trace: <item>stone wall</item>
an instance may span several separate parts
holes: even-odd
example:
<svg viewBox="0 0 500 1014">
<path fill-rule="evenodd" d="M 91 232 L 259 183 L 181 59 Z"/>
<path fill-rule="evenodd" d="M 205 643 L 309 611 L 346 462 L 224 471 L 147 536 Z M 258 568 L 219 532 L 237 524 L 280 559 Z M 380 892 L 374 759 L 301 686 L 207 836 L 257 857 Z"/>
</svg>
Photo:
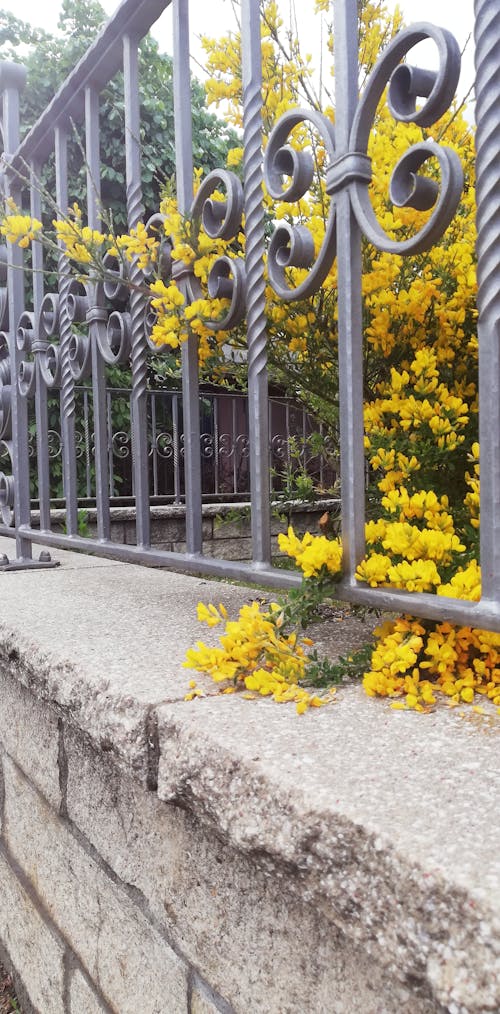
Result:
<svg viewBox="0 0 500 1014">
<path fill-rule="evenodd" d="M 425 1006 L 406 1006 L 407 991 L 389 997 L 383 979 L 330 923 L 286 886 L 288 870 L 249 859 L 210 833 L 182 808 L 159 801 L 155 793 L 120 770 L 109 751 L 98 751 L 54 708 L 43 704 L 4 671 L 0 676 L 1 720 L 0 954 L 14 976 L 24 1008 L 42 1014 L 90 1014 L 103 1010 L 126 1014 L 193 1014 L 343 1012 L 413 1012 L 429 1009 Z"/>
<path fill-rule="evenodd" d="M 250 504 L 205 504 L 203 508 L 202 529 L 204 555 L 234 561 L 251 559 L 252 551 L 250 516 Z M 300 536 L 307 530 L 317 533 L 319 529 L 319 520 L 325 512 L 331 512 L 332 518 L 337 516 L 339 509 L 339 499 L 326 499 L 320 502 L 308 504 L 292 503 L 285 507 L 276 504 L 271 519 L 272 553 L 279 554 L 277 537 L 280 532 L 285 532 L 291 523 Z M 151 506 L 150 512 L 151 526 L 151 545 L 156 549 L 182 553 L 186 551 L 185 536 L 185 505 L 180 505 Z M 111 541 L 135 546 L 136 540 L 135 511 L 130 507 L 111 507 Z M 84 533 L 94 538 L 97 533 L 96 508 L 83 508 L 80 513 Z M 54 509 L 51 514 L 54 530 L 65 523 L 65 511 Z M 32 511 L 32 522 L 35 528 L 39 523 L 38 511 Z"/>
<path fill-rule="evenodd" d="M 195 612 L 197 600 L 221 602 L 232 614 L 252 597 L 252 589 L 60 551 L 58 569 L 0 573 L 0 960 L 13 974 L 24 1011 L 50 1014 L 320 1014 L 496 1014 L 500 1008 L 500 864 L 498 724 L 494 711 L 483 716 L 442 709 L 426 716 L 390 710 L 389 704 L 370 701 L 354 685 L 338 691 L 338 703 L 298 717 L 293 707 L 214 694 L 214 685 L 198 676 L 207 696 L 192 702 L 184 701 L 190 674 L 183 666 L 186 649 L 201 635 Z M 330 658 L 345 650 L 347 617 L 339 616 L 321 636 Z"/>
</svg>

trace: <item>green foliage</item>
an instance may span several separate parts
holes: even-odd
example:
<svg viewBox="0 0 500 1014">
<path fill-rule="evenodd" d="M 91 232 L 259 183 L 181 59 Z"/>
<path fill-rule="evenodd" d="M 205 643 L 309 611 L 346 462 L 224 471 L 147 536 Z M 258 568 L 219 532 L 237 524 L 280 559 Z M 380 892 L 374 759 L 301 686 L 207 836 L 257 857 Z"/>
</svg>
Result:
<svg viewBox="0 0 500 1014">
<path fill-rule="evenodd" d="M 373 648 L 372 640 L 346 656 L 341 656 L 335 663 L 326 658 L 319 658 L 316 650 L 310 651 L 306 679 L 301 680 L 301 685 L 307 687 L 311 686 L 320 689 L 327 688 L 348 682 L 359 681 L 370 664 Z"/>
</svg>

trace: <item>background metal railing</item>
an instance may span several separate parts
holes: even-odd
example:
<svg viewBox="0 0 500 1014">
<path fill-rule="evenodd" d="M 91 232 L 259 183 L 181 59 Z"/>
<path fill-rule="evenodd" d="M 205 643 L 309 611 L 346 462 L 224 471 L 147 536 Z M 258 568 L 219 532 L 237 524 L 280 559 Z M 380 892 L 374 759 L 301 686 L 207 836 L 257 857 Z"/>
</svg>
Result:
<svg viewBox="0 0 500 1014">
<path fill-rule="evenodd" d="M 304 232 L 279 221 L 267 252 L 269 281 L 280 299 L 290 303 L 317 290 L 337 257 L 342 528 L 345 573 L 338 594 L 355 602 L 500 629 L 500 283 L 500 112 L 497 83 L 500 73 L 500 10 L 497 0 L 476 0 L 476 80 L 481 480 L 481 553 L 484 597 L 476 604 L 389 589 L 370 589 L 355 580 L 355 570 L 364 553 L 364 488 L 361 245 L 363 235 L 379 250 L 408 256 L 429 248 L 443 233 L 458 206 L 463 176 L 457 154 L 432 140 L 413 145 L 394 168 L 391 189 L 407 206 L 420 207 L 420 166 L 433 157 L 442 174 L 431 215 L 416 235 L 397 243 L 375 219 L 368 192 L 372 172 L 367 147 L 377 105 L 390 82 L 391 113 L 397 119 L 430 128 L 450 106 L 458 78 L 461 56 L 451 33 L 423 22 L 400 31 L 381 55 L 359 97 L 357 10 L 356 0 L 332 0 L 335 52 L 335 130 L 328 118 L 310 109 L 293 110 L 282 116 L 269 137 L 263 160 L 260 21 L 259 0 L 241 0 L 244 167 L 244 186 L 231 174 L 211 173 L 196 196 L 196 212 L 221 186 L 245 217 L 245 267 L 229 262 L 214 267 L 233 288 L 233 305 L 245 305 L 248 378 L 248 454 L 252 512 L 253 563 L 245 566 L 202 556 L 203 441 L 196 338 L 182 345 L 184 450 L 187 554 L 161 553 L 150 547 L 149 498 L 155 487 L 148 434 L 155 399 L 148 390 L 147 299 L 140 284 L 124 299 L 120 286 L 103 288 L 90 279 L 84 290 L 76 290 L 61 250 L 57 292 L 44 293 L 41 273 L 34 275 L 32 308 L 26 309 L 22 249 L 8 245 L 5 266 L 0 263 L 0 282 L 9 292 L 0 302 L 3 336 L 0 352 L 0 438 L 12 468 L 0 477 L 0 503 L 4 516 L 15 508 L 16 556 L 9 567 L 49 566 L 52 562 L 32 559 L 32 543 L 77 547 L 116 558 L 242 578 L 258 574 L 260 583 L 294 585 L 299 576 L 272 569 L 270 551 L 270 460 L 265 301 L 263 180 L 272 199 L 283 202 L 305 192 L 310 179 L 306 153 L 291 166 L 286 147 L 290 132 L 301 123 L 311 124 L 322 136 L 328 158 L 326 189 L 330 209 L 323 244 L 296 290 L 288 282 L 286 267 L 301 264 Z M 83 131 L 87 168 L 87 221 L 93 229 L 100 225 L 99 94 L 113 75 L 123 71 L 127 206 L 129 228 L 142 220 L 138 41 L 169 5 L 169 0 L 124 0 L 22 143 L 19 139 L 19 93 L 25 78 L 19 65 L 3 64 L 0 70 L 4 143 L 3 188 L 19 205 L 28 189 L 33 216 L 41 217 L 43 204 L 38 184 L 43 164 L 55 157 L 57 206 L 62 213 L 68 206 L 67 149 L 73 122 Z M 129 360 L 132 378 L 130 401 L 132 477 L 136 508 L 136 546 L 119 546 L 110 539 L 110 501 L 113 485 L 108 433 L 109 401 L 106 368 L 117 361 L 116 332 L 120 330 L 120 361 Z M 187 216 L 194 205 L 189 60 L 189 0 L 172 0 L 174 32 L 174 101 L 178 207 Z M 95 540 L 78 539 L 78 386 L 87 377 L 92 385 L 92 422 L 98 534 Z M 49 403 L 55 393 L 59 399 L 63 489 L 66 506 L 66 536 L 52 532 Z M 438 71 L 421 73 L 401 64 L 411 49 L 426 37 L 434 41 L 439 61 Z M 40 507 L 40 532 L 30 526 L 30 415 L 35 417 L 37 488 Z M 187 302 L 197 295 L 190 265 L 174 264 L 175 279 Z M 41 245 L 33 243 L 33 265 L 38 272 L 44 264 Z M 144 282 L 138 267 L 131 265 L 131 283 Z M 229 230 L 225 206 L 220 206 L 221 229 Z"/>
<path fill-rule="evenodd" d="M 297 500 L 306 493 L 311 500 L 331 493 L 338 479 L 338 451 L 321 423 L 317 423 L 304 409 L 288 398 L 275 396 L 268 399 L 270 491 Z M 245 394 L 203 389 L 200 393 L 200 449 L 203 501 L 232 503 L 248 499 L 250 495 L 248 401 Z M 182 392 L 175 390 L 148 390 L 147 429 L 150 498 L 156 502 L 180 503 L 185 501 L 183 406 Z M 109 387 L 106 392 L 106 404 L 109 494 L 111 504 L 134 500 L 134 490 L 130 407 L 130 389 Z M 90 506 L 96 499 L 92 386 L 75 386 L 77 481 L 78 502 Z M 62 475 L 63 459 L 58 400 L 54 398 L 49 403 L 48 453 L 50 474 L 51 502 L 59 507 L 64 498 Z M 30 491 L 33 507 L 38 505 L 36 420 L 31 412 L 29 418 Z M 4 461 L 0 455 L 0 467 L 8 465 L 8 456 L 4 454 Z"/>
</svg>

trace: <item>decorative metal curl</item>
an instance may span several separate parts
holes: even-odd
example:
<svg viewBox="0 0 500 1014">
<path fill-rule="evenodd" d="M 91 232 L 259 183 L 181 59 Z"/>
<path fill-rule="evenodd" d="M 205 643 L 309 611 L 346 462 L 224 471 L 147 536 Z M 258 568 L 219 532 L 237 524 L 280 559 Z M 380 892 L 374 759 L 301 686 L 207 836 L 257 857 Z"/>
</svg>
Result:
<svg viewBox="0 0 500 1014">
<path fill-rule="evenodd" d="M 239 178 L 231 171 L 220 169 L 209 173 L 202 183 L 195 197 L 191 210 L 191 219 L 202 228 L 210 238 L 229 241 L 237 236 L 241 227 L 243 208 L 243 190 Z M 217 258 L 212 266 L 208 279 L 208 296 L 212 299 L 228 298 L 231 302 L 227 313 L 219 320 L 209 320 L 204 322 L 211 331 L 229 330 L 240 323 L 245 313 L 245 293 L 246 285 L 245 264 L 242 258 L 223 255 Z M 174 261 L 172 272 L 175 280 L 185 276 L 187 289 L 191 301 L 203 298 L 203 291 L 191 268 L 187 270 L 185 265 Z M 222 188 L 226 196 L 224 200 L 214 199 L 212 195 Z"/>
<path fill-rule="evenodd" d="M 18 387 L 21 397 L 28 398 L 34 397 L 36 382 L 36 373 L 34 360 L 28 360 L 34 351 L 35 327 L 35 319 L 33 313 L 25 311 L 20 317 L 16 335 L 16 341 L 17 347 L 22 355 L 22 359 L 19 363 L 18 380 Z"/>
<path fill-rule="evenodd" d="M 174 457 L 174 440 L 172 434 L 165 432 L 158 433 L 154 442 L 154 449 L 160 458 L 167 460 Z"/>
<path fill-rule="evenodd" d="M 14 505 L 15 495 L 14 478 L 12 474 L 8 475 L 0 471 L 0 514 L 3 524 L 9 527 L 13 526 L 14 522 Z M 12 447 L 10 442 L 1 441 L 0 444 L 0 458 L 7 454 L 9 457 L 12 465 Z"/>
<path fill-rule="evenodd" d="M 333 162 L 335 158 L 335 143 L 333 126 L 325 116 L 312 110 L 299 109 L 284 113 L 269 136 L 264 162 L 264 177 L 268 192 L 274 199 L 286 202 L 295 202 L 304 196 L 311 184 L 314 173 L 314 164 L 310 153 L 305 151 L 296 152 L 286 141 L 294 128 L 306 122 L 312 124 L 322 136 L 329 158 Z M 302 225 L 297 226 L 282 222 L 273 233 L 268 253 L 268 271 L 270 283 L 281 299 L 288 301 L 306 298 L 315 292 L 326 278 L 336 253 L 335 218 L 335 204 L 331 201 L 322 245 L 315 263 L 305 280 L 295 288 L 288 284 L 285 270 L 292 267 L 308 269 L 314 264 L 314 241 L 309 229 Z M 283 183 L 284 175 L 291 181 Z"/>
<path fill-rule="evenodd" d="M 0 440 L 10 439 L 12 434 L 11 423 L 11 406 L 12 400 L 11 377 L 11 367 L 8 342 L 8 335 L 4 332 L 0 332 Z"/>
<path fill-rule="evenodd" d="M 7 275 L 7 247 L 3 243 L 0 247 L 0 330 L 8 330 L 9 325 L 8 302 Z"/>
<path fill-rule="evenodd" d="M 456 40 L 447 30 L 425 23 L 417 23 L 402 31 L 394 38 L 377 63 L 369 78 L 354 119 L 351 134 L 351 149 L 366 154 L 369 136 L 378 104 L 389 82 L 388 102 L 391 113 L 397 121 L 429 127 L 446 112 L 454 96 L 460 75 L 460 51 Z M 390 187 L 390 197 L 395 205 L 411 207 L 417 210 L 433 210 L 429 219 L 415 235 L 403 241 L 394 240 L 387 235 L 376 218 L 369 198 L 367 186 L 354 179 L 351 186 L 351 201 L 358 223 L 366 238 L 382 251 L 401 254 L 416 254 L 428 249 L 443 233 L 450 223 L 457 209 L 463 186 L 463 173 L 459 158 L 455 151 L 432 140 L 427 140 L 411 147 L 399 161 L 393 171 Z M 439 71 L 425 71 L 400 62 L 413 47 L 423 40 L 432 40 L 438 49 Z M 433 180 L 418 175 L 418 171 L 426 161 L 434 157 L 439 163 L 441 174 L 440 188 Z M 417 109 L 417 98 L 425 99 L 421 108 Z"/>
<path fill-rule="evenodd" d="M 59 295 L 55 293 L 47 293 L 44 298 L 40 307 L 37 330 L 38 335 L 40 362 L 40 370 L 43 381 L 48 389 L 59 388 L 61 383 L 61 372 L 60 349 L 55 341 L 51 342 L 51 338 L 57 338 L 59 331 Z"/>
<path fill-rule="evenodd" d="M 313 237 L 305 226 L 279 222 L 271 240 L 268 258 L 269 281 L 279 297 L 287 301 L 302 299 L 316 292 L 327 276 L 335 257 L 335 194 L 348 188 L 354 215 L 363 234 L 379 250 L 401 254 L 415 254 L 427 249 L 443 234 L 456 212 L 463 186 L 463 173 L 457 152 L 430 139 L 414 145 L 402 156 L 392 173 L 389 195 L 394 205 L 432 212 L 427 221 L 412 237 L 399 241 L 388 236 L 376 218 L 367 189 L 372 177 L 370 160 L 366 152 L 377 108 L 388 84 L 388 102 L 391 113 L 397 121 L 429 127 L 446 112 L 454 96 L 460 74 L 460 52 L 454 37 L 444 29 L 422 22 L 403 30 L 394 38 L 376 64 L 368 80 L 354 117 L 347 152 L 336 153 L 334 131 L 329 120 L 320 113 L 299 109 L 283 114 L 271 133 L 264 162 L 265 179 L 269 195 L 279 201 L 296 202 L 307 192 L 313 179 L 312 155 L 303 151 L 298 152 L 286 143 L 292 130 L 300 124 L 311 123 L 320 133 L 330 160 L 326 175 L 326 191 L 331 199 L 323 243 L 315 261 Z M 414 46 L 425 40 L 433 40 L 437 49 L 440 64 L 437 71 L 422 70 L 401 61 Z M 440 169 L 440 184 L 418 172 L 429 159 L 436 159 Z M 288 283 L 287 268 L 311 269 L 304 281 L 295 288 Z M 417 108 L 417 99 L 424 99 L 421 108 Z"/>
</svg>

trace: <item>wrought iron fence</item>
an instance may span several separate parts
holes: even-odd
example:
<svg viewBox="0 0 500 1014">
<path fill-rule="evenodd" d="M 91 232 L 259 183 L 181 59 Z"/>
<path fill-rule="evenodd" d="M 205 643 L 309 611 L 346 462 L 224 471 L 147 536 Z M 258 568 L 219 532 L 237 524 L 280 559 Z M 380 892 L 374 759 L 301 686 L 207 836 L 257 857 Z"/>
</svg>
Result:
<svg viewBox="0 0 500 1014">
<path fill-rule="evenodd" d="M 338 448 L 331 438 L 306 410 L 288 398 L 275 396 L 268 399 L 270 492 L 292 500 L 305 495 L 311 500 L 334 492 L 338 476 Z M 250 496 L 248 404 L 245 394 L 203 389 L 200 393 L 200 452 L 203 502 L 237 502 Z M 150 499 L 156 503 L 182 503 L 185 499 L 183 408 L 182 392 L 175 390 L 148 390 L 147 419 Z M 110 504 L 115 505 L 134 501 L 134 486 L 129 389 L 109 387 L 106 392 L 108 471 Z M 78 502 L 82 506 L 93 505 L 96 496 L 95 439 L 93 427 L 93 392 L 91 386 L 75 386 L 75 436 Z M 52 506 L 59 508 L 64 501 L 62 441 L 58 400 L 49 401 L 49 428 L 47 433 Z M 36 419 L 29 413 L 30 490 L 33 509 L 38 507 L 37 446 Z"/>
<path fill-rule="evenodd" d="M 376 108 L 388 84 L 390 109 L 396 120 L 431 127 L 450 106 L 458 78 L 461 54 L 450 32 L 423 22 L 402 30 L 382 53 L 359 98 L 356 0 L 334 0 L 335 124 L 314 110 L 300 109 L 285 113 L 271 133 L 263 160 L 260 23 L 259 0 L 241 0 L 242 64 L 244 131 L 244 184 L 225 170 L 211 174 L 202 184 L 194 205 L 190 97 L 188 0 L 172 0 L 174 31 L 174 93 L 178 205 L 181 214 L 200 213 L 216 190 L 226 190 L 227 201 L 218 205 L 210 234 L 230 238 L 245 214 L 245 262 L 222 258 L 213 270 L 213 288 L 221 278 L 232 299 L 228 327 L 244 306 L 248 344 L 249 473 L 251 483 L 253 562 L 249 567 L 203 557 L 201 516 L 202 488 L 200 405 L 196 340 L 191 338 L 183 347 L 183 400 L 187 555 L 160 553 L 150 548 L 149 523 L 150 471 L 147 380 L 148 344 L 146 302 L 139 288 L 131 290 L 125 304 L 121 285 L 108 287 L 105 300 L 98 284 L 88 283 L 85 293 L 75 292 L 64 255 L 59 259 L 58 292 L 43 293 L 42 274 L 35 274 L 32 309 L 24 307 L 23 252 L 9 244 L 0 280 L 7 288 L 0 301 L 2 336 L 0 421 L 2 442 L 11 462 L 11 473 L 0 477 L 0 501 L 4 515 L 15 508 L 16 557 L 8 567 L 51 566 L 51 560 L 32 560 L 32 542 L 81 548 L 127 560 L 238 577 L 259 573 L 260 582 L 293 586 L 298 576 L 272 569 L 270 553 L 268 385 L 266 355 L 263 180 L 272 199 L 296 201 L 308 188 L 313 165 L 306 152 L 298 159 L 286 142 L 297 124 L 310 124 L 321 134 L 329 161 L 326 189 L 330 208 L 324 241 L 317 257 L 306 227 L 278 223 L 267 252 L 269 281 L 281 300 L 291 303 L 316 291 L 337 257 L 342 520 L 345 575 L 338 594 L 355 602 L 500 629 L 500 407 L 499 388 L 500 366 L 500 109 L 497 98 L 500 69 L 500 9 L 497 0 L 476 0 L 476 67 L 480 434 L 481 450 L 481 553 L 483 597 L 477 604 L 388 589 L 371 589 L 355 581 L 355 569 L 364 552 L 364 491 L 361 242 L 364 235 L 377 249 L 408 256 L 428 248 L 440 237 L 455 212 L 463 183 L 458 155 L 432 140 L 411 146 L 393 170 L 390 195 L 394 204 L 433 209 L 424 227 L 412 238 L 398 242 L 389 237 L 375 218 L 367 190 L 372 174 L 367 148 Z M 18 95 L 25 82 L 22 67 L 2 64 L 0 87 L 3 98 L 3 189 L 20 205 L 24 186 L 21 178 L 29 168 L 32 215 L 40 217 L 40 196 L 36 183 L 45 160 L 55 155 L 58 206 L 63 212 L 68 203 L 67 147 L 71 121 L 84 124 L 88 185 L 87 219 L 91 228 L 99 227 L 99 93 L 118 70 L 123 70 L 125 105 L 124 137 L 129 227 L 135 226 L 142 218 L 137 48 L 139 39 L 170 4 L 168 0 L 125 0 L 24 140 L 19 144 Z M 107 430 L 106 363 L 130 361 L 132 376 L 131 411 L 133 478 L 136 507 L 136 546 L 120 546 L 110 541 L 110 466 Z M 78 538 L 77 497 L 76 383 L 91 377 L 98 539 L 88 541 Z M 51 531 L 48 401 L 52 392 L 60 393 L 61 436 L 67 536 Z M 29 404 L 35 410 L 40 532 L 30 525 Z M 440 60 L 437 72 L 423 71 L 404 61 L 411 49 L 424 38 L 433 40 Z M 189 264 L 177 263 L 172 269 L 187 302 L 198 293 Z M 418 174 L 427 159 L 436 159 L 442 176 L 438 187 Z M 289 284 L 287 267 L 303 266 L 306 278 L 296 289 Z M 34 243 L 33 267 L 42 268 L 42 249 Z M 136 264 L 131 271 L 131 283 L 142 280 Z M 85 334 L 74 332 L 74 321 L 86 326 Z"/>
</svg>

